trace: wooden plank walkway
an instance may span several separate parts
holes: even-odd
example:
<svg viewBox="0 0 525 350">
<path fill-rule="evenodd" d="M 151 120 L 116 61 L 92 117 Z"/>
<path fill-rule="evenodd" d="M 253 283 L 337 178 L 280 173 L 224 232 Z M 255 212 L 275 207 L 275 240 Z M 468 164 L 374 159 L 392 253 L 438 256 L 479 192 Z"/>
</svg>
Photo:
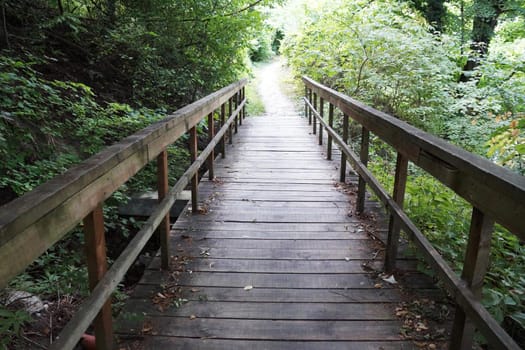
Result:
<svg viewBox="0 0 525 350">
<path fill-rule="evenodd" d="M 138 330 L 144 336 L 143 347 L 150 349 L 241 349 L 378 349 L 409 349 L 414 345 L 400 337 L 401 322 L 395 315 L 395 306 L 406 298 L 400 290 L 377 278 L 374 269 L 380 269 L 380 250 L 367 234 L 371 224 L 352 215 L 351 196 L 336 186 L 338 161 L 326 161 L 303 118 L 293 117 L 261 117 L 247 119 L 227 153 L 227 158 L 216 164 L 216 181 L 203 181 L 200 186 L 202 214 L 194 215 L 188 212 L 175 223 L 172 234 L 173 272 L 159 271 L 159 262 L 155 260 L 137 287 L 124 314 L 139 314 L 140 323 L 124 320 L 119 330 L 124 339 Z M 373 230 L 380 230 L 384 224 L 376 223 Z M 145 319 L 140 318 L 140 313 L 147 313 Z M 163 296 L 172 304 L 167 306 Z M 427 288 L 426 281 L 420 287 Z"/>
<path fill-rule="evenodd" d="M 168 272 L 161 271 L 158 257 L 150 265 L 124 310 L 117 325 L 118 334 L 127 348 L 170 349 L 408 349 L 419 348 L 401 336 L 403 321 L 396 317 L 396 307 L 409 298 L 399 285 L 391 285 L 380 278 L 377 272 L 381 269 L 382 245 L 371 239 L 369 234 L 383 235 L 385 227 L 384 218 L 378 211 L 376 203 L 368 201 L 366 206 L 372 215 L 358 216 L 353 214 L 353 187 L 337 185 L 339 161 L 337 151 L 333 161 L 328 161 L 305 119 L 296 115 L 273 113 L 269 116 L 248 118 L 235 136 L 233 145 L 227 148 L 226 159 L 218 160 L 215 170 L 216 181 L 203 180 L 199 187 L 201 213 L 194 215 L 187 211 L 176 223 L 171 234 L 172 269 Z M 418 274 L 405 273 L 406 283 L 426 294 L 435 293 L 434 287 Z M 398 264 L 406 272 L 414 269 L 414 261 L 406 258 Z"/>
</svg>

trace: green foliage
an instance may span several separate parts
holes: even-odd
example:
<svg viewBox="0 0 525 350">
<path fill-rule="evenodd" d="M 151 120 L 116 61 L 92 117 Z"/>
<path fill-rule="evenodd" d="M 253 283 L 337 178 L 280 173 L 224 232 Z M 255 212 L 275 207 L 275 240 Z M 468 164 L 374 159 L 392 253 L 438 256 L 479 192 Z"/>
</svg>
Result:
<svg viewBox="0 0 525 350">
<path fill-rule="evenodd" d="M 18 336 L 23 326 L 28 323 L 32 320 L 31 316 L 24 310 L 11 310 L 5 307 L 0 307 L 0 349 L 5 349 L 9 348 L 10 343 Z"/>
<path fill-rule="evenodd" d="M 442 123 L 442 116 L 448 113 L 448 106 L 442 102 L 450 97 L 451 83 L 458 70 L 450 55 L 454 52 L 454 41 L 447 37 L 439 38 L 429 33 L 425 23 L 404 4 L 384 1 L 370 3 L 340 1 L 335 8 L 317 14 L 308 19 L 300 33 L 285 40 L 283 52 L 297 73 L 309 75 L 313 78 L 365 102 L 425 129 L 439 131 Z"/>
<path fill-rule="evenodd" d="M 487 155 L 493 159 L 497 163 L 517 171 L 523 175 L 525 175 L 525 114 L 522 114 L 515 117 L 510 113 L 503 116 L 497 116 L 496 118 L 501 122 L 502 126 L 495 131 L 492 138 L 488 142 L 489 148 Z"/>
<path fill-rule="evenodd" d="M 13 289 L 25 291 L 48 298 L 54 298 L 58 296 L 67 294 L 79 297 L 88 295 L 87 271 L 83 254 L 77 254 L 83 251 L 83 236 L 81 232 L 77 230 L 51 248 L 43 254 L 28 268 L 24 274 L 19 275 L 12 281 L 10 285 Z"/>
</svg>

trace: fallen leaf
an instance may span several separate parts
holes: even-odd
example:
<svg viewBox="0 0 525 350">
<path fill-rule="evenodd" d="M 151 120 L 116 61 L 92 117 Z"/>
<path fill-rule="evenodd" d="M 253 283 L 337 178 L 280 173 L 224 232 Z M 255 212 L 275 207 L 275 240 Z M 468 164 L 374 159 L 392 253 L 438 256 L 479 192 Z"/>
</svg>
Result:
<svg viewBox="0 0 525 350">
<path fill-rule="evenodd" d="M 248 291 L 253 289 L 253 286 L 252 285 L 248 285 L 244 287 L 244 290 Z"/>
<path fill-rule="evenodd" d="M 199 292 L 199 289 L 195 288 L 192 288 L 191 291 L 193 293 Z"/>
<path fill-rule="evenodd" d="M 346 262 L 347 261 L 350 261 L 350 258 L 349 257 L 345 257 Z"/>
<path fill-rule="evenodd" d="M 379 289 L 383 287 L 381 283 L 376 283 L 374 286 L 374 288 Z"/>
<path fill-rule="evenodd" d="M 418 322 L 416 325 L 416 331 L 428 330 L 428 327 L 424 324 L 422 322 Z"/>
<path fill-rule="evenodd" d="M 396 282 L 394 275 L 392 275 L 388 277 L 383 277 L 382 280 L 391 284 L 397 284 L 397 280 Z"/>
<path fill-rule="evenodd" d="M 142 330 L 143 333 L 148 333 L 152 330 L 152 326 L 149 322 L 145 322 L 143 325 Z"/>
<path fill-rule="evenodd" d="M 189 319 L 192 320 L 196 319 L 198 317 L 195 315 L 190 315 Z"/>
</svg>

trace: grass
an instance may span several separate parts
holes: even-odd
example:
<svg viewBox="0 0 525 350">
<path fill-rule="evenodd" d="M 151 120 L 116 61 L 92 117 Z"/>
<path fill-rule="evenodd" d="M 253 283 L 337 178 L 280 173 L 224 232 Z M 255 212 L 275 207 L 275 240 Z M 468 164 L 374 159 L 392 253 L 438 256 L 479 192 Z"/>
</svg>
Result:
<svg viewBox="0 0 525 350">
<path fill-rule="evenodd" d="M 265 113 L 265 107 L 262 101 L 258 91 L 258 86 L 260 82 L 260 67 L 266 63 L 253 63 L 253 72 L 251 77 L 246 87 L 246 95 L 247 99 L 246 110 L 248 116 L 259 116 Z"/>
</svg>

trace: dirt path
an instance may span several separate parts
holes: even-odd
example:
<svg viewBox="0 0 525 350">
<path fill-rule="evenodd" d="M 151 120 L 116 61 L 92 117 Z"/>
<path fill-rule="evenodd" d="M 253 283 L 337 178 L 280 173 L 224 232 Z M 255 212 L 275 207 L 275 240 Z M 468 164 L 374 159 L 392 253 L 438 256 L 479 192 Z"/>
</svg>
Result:
<svg viewBox="0 0 525 350">
<path fill-rule="evenodd" d="M 296 115 L 295 104 L 285 92 L 283 88 L 291 78 L 289 70 L 284 66 L 286 62 L 282 59 L 275 59 L 275 60 L 260 68 L 256 73 L 259 83 L 257 87 L 257 90 L 265 107 L 266 115 L 273 116 L 287 116 Z"/>
</svg>

